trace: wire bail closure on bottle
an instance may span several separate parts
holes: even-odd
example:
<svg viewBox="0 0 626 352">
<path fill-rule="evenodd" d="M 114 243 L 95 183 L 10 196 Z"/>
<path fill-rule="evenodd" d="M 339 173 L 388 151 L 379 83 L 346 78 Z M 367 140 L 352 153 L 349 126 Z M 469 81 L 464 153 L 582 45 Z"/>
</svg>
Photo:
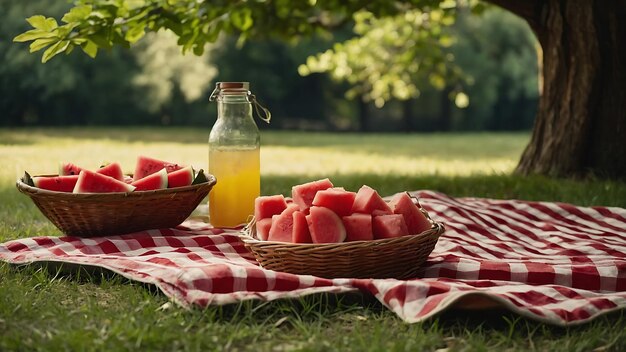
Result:
<svg viewBox="0 0 626 352">
<path fill-rule="evenodd" d="M 235 90 L 243 94 L 245 91 L 246 98 L 254 107 L 256 114 L 258 118 L 269 124 L 271 120 L 271 112 L 265 107 L 260 104 L 257 99 L 255 95 L 250 92 L 252 91 L 240 89 L 247 86 L 242 86 Z M 209 101 L 216 101 L 219 95 L 224 91 L 235 91 L 230 89 L 221 89 L 222 82 L 218 82 L 215 88 L 209 97 Z"/>
</svg>

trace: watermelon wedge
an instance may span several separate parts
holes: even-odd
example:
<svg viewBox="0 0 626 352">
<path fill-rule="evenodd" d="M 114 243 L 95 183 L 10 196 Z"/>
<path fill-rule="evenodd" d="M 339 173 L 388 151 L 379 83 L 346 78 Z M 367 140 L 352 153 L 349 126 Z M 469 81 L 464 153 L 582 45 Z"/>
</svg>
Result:
<svg viewBox="0 0 626 352">
<path fill-rule="evenodd" d="M 259 220 L 263 219 L 270 218 L 274 215 L 280 214 L 287 208 L 287 204 L 283 194 L 267 196 L 260 196 L 255 199 L 255 219 Z"/>
<path fill-rule="evenodd" d="M 307 221 L 313 244 L 314 243 L 334 243 L 343 242 L 346 238 L 346 231 L 342 221 L 336 213 L 327 208 L 314 206 L 310 208 L 310 214 L 306 216 Z"/>
<path fill-rule="evenodd" d="M 120 164 L 118 162 L 114 162 L 103 166 L 96 171 L 97 173 L 111 177 L 116 179 L 120 181 L 124 181 L 124 175 L 121 168 Z"/>
<path fill-rule="evenodd" d="M 431 228 L 432 224 L 422 212 L 418 206 L 414 203 L 409 195 L 405 192 L 394 195 L 389 204 L 395 214 L 398 214 L 402 215 L 405 221 L 409 234 L 418 234 Z"/>
<path fill-rule="evenodd" d="M 272 218 L 267 218 L 256 221 L 256 229 L 257 237 L 262 240 L 267 240 L 269 236 L 269 232 L 272 225 Z"/>
<path fill-rule="evenodd" d="M 99 193 L 122 192 L 132 192 L 136 187 L 117 180 L 111 177 L 103 175 L 87 170 L 82 170 L 79 175 L 77 182 L 73 190 L 73 193 Z"/>
<path fill-rule="evenodd" d="M 299 211 L 295 211 L 292 215 L 293 219 L 293 224 L 292 243 L 312 243 L 312 240 L 307 221 L 306 216 L 303 212 Z"/>
<path fill-rule="evenodd" d="M 333 187 L 333 185 L 328 178 L 320 180 L 314 181 L 298 185 L 292 187 L 292 194 L 293 202 L 299 205 L 301 211 L 303 211 L 311 207 L 314 198 L 317 192 L 323 190 Z"/>
<path fill-rule="evenodd" d="M 161 170 L 136 181 L 134 181 L 131 185 L 135 187 L 135 191 L 147 191 L 152 190 L 163 189 L 168 187 L 168 175 L 166 169 L 162 168 Z"/>
<path fill-rule="evenodd" d="M 380 215 L 393 214 L 392 210 L 386 202 L 380 196 L 377 191 L 366 185 L 363 185 L 359 190 L 356 195 L 352 209 L 352 213 L 362 213 L 373 214 L 375 210 L 379 210 L 373 215 Z"/>
<path fill-rule="evenodd" d="M 298 210 L 298 206 L 294 204 L 290 204 L 280 215 L 274 215 L 272 218 L 272 225 L 270 229 L 268 239 L 269 241 L 290 242 L 292 241 L 293 225 L 293 218 L 292 214 Z"/>
<path fill-rule="evenodd" d="M 373 232 L 376 239 L 391 238 L 404 236 L 409 234 L 406 224 L 402 215 L 398 214 L 394 214 L 390 215 L 385 215 L 374 217 L 372 221 Z"/>
<path fill-rule="evenodd" d="M 58 171 L 59 176 L 78 175 L 84 169 L 72 163 L 61 163 L 59 166 L 59 173 Z"/>
<path fill-rule="evenodd" d="M 344 216 L 342 219 L 344 226 L 346 230 L 346 241 L 373 240 L 372 220 L 372 216 L 369 214 L 365 214 L 355 213 L 348 216 Z"/>
<path fill-rule="evenodd" d="M 134 176 L 135 181 L 161 170 L 161 169 L 166 168 L 167 173 L 174 171 L 182 169 L 182 166 L 177 164 L 148 157 L 144 156 L 139 156 L 137 160 Z"/>
<path fill-rule="evenodd" d="M 70 175 L 68 176 L 54 176 L 50 177 L 42 176 L 37 176 L 32 178 L 33 183 L 35 187 L 52 191 L 65 192 L 72 192 L 78 180 L 79 175 Z"/>
<path fill-rule="evenodd" d="M 182 187 L 191 185 L 194 179 L 194 170 L 190 165 L 179 170 L 173 171 L 167 174 L 168 186 L 167 184 L 167 188 Z"/>
<path fill-rule="evenodd" d="M 312 203 L 315 206 L 320 206 L 328 208 L 332 210 L 341 217 L 351 214 L 351 210 L 357 193 L 331 188 L 325 190 L 319 191 L 316 193 Z"/>
</svg>

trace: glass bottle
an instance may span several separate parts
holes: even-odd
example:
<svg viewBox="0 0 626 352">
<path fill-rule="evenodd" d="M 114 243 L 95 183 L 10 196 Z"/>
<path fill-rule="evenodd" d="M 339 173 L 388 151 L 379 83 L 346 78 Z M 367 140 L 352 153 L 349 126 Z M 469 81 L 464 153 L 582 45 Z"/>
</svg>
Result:
<svg viewBox="0 0 626 352">
<path fill-rule="evenodd" d="M 209 138 L 209 172 L 216 177 L 217 182 L 209 194 L 209 214 L 211 224 L 216 227 L 235 227 L 246 223 L 254 211 L 254 201 L 260 194 L 260 134 L 257 126 L 253 118 L 252 105 L 259 106 L 254 97 L 249 90 L 249 82 L 218 82 L 209 100 L 217 102 L 217 119 L 211 130 Z M 266 121 L 269 122 L 269 112 L 261 107 L 266 114 Z"/>
</svg>

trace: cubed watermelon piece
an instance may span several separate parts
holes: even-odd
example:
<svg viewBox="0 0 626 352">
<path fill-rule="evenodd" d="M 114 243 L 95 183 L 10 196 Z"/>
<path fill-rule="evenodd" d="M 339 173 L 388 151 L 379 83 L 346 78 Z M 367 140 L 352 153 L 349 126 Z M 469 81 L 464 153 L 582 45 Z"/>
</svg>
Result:
<svg viewBox="0 0 626 352">
<path fill-rule="evenodd" d="M 256 223 L 256 233 L 258 238 L 262 240 L 268 240 L 270 229 L 272 225 L 272 218 L 264 218 L 266 219 L 257 220 Z"/>
<path fill-rule="evenodd" d="M 308 226 L 308 224 L 305 213 L 300 211 L 296 211 L 292 214 L 293 218 L 293 224 L 292 243 L 312 243 L 312 238 Z"/>
<path fill-rule="evenodd" d="M 168 187 L 168 175 L 166 169 L 162 168 L 161 170 L 136 181 L 131 184 L 136 187 L 134 191 L 147 191 L 154 190 L 163 189 Z"/>
<path fill-rule="evenodd" d="M 269 232 L 268 239 L 269 241 L 288 242 L 292 242 L 293 226 L 293 218 L 292 214 L 300 208 L 295 204 L 290 204 L 280 215 L 276 215 L 272 217 L 272 225 Z"/>
<path fill-rule="evenodd" d="M 167 175 L 168 183 L 167 188 L 183 187 L 191 185 L 194 179 L 194 171 L 191 165 L 178 170 L 169 172 Z"/>
<path fill-rule="evenodd" d="M 409 234 L 418 234 L 431 228 L 432 224 L 413 201 L 406 192 L 395 194 L 389 204 L 395 214 L 401 214 L 405 221 Z"/>
<path fill-rule="evenodd" d="M 406 224 L 402 215 L 398 214 L 394 214 L 390 215 L 384 215 L 373 217 L 372 223 L 374 238 L 379 239 L 399 237 L 404 236 L 409 234 Z"/>
<path fill-rule="evenodd" d="M 144 156 L 138 156 L 135 171 L 133 176 L 135 181 L 145 177 L 149 175 L 159 171 L 165 167 L 168 173 L 178 170 L 182 169 L 183 167 L 177 164 L 148 157 Z"/>
<path fill-rule="evenodd" d="M 114 178 L 96 173 L 89 170 L 82 170 L 79 175 L 77 182 L 73 190 L 73 193 L 99 193 L 122 192 L 131 192 L 136 188 L 134 186 L 115 179 Z"/>
<path fill-rule="evenodd" d="M 100 174 L 108 176 L 116 179 L 117 180 L 124 182 L 124 175 L 121 167 L 119 163 L 117 162 L 113 162 L 115 163 L 110 163 L 99 168 L 96 172 Z"/>
<path fill-rule="evenodd" d="M 364 184 L 359 190 L 356 195 L 352 209 L 352 213 L 362 213 L 373 214 L 375 210 L 380 210 L 374 215 L 393 214 L 393 212 L 389 206 L 375 190 L 368 186 Z"/>
<path fill-rule="evenodd" d="M 78 180 L 79 175 L 71 175 L 67 176 L 53 176 L 49 177 L 45 176 L 37 176 L 32 178 L 35 187 L 52 191 L 65 192 L 72 192 Z"/>
<path fill-rule="evenodd" d="M 255 211 L 254 213 L 255 219 L 259 220 L 263 219 L 270 218 L 274 215 L 282 213 L 287 207 L 286 199 L 283 195 L 279 194 L 280 195 L 264 196 L 260 196 L 255 199 Z"/>
<path fill-rule="evenodd" d="M 311 207 L 314 198 L 317 192 L 323 190 L 334 187 L 330 180 L 327 178 L 302 184 L 298 185 L 292 187 L 292 194 L 293 202 L 299 205 L 300 210 L 305 210 Z"/>
<path fill-rule="evenodd" d="M 345 241 L 346 237 L 346 230 L 340 217 L 334 212 L 327 208 L 314 206 L 310 208 L 310 214 L 306 216 L 307 221 L 313 244 L 314 243 L 336 243 Z"/>
<path fill-rule="evenodd" d="M 326 207 L 332 210 L 341 217 L 351 214 L 351 210 L 357 193 L 332 188 L 316 192 L 312 205 Z"/>
<path fill-rule="evenodd" d="M 83 168 L 76 165 L 68 162 L 69 163 L 61 163 L 59 166 L 59 176 L 78 175 L 79 175 Z"/>
<path fill-rule="evenodd" d="M 354 214 L 347 216 L 342 217 L 342 221 L 344 225 L 346 232 L 346 241 L 373 240 L 372 220 L 372 216 L 369 214 L 354 213 Z"/>
</svg>

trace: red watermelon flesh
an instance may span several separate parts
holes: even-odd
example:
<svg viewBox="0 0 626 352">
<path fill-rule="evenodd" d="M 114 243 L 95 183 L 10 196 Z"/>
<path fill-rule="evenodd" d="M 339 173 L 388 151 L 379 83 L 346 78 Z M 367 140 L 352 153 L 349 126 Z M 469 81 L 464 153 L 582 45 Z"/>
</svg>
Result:
<svg viewBox="0 0 626 352">
<path fill-rule="evenodd" d="M 292 214 L 293 220 L 293 224 L 292 243 L 312 243 L 312 240 L 307 221 L 305 213 L 300 211 L 296 211 Z"/>
<path fill-rule="evenodd" d="M 188 186 L 192 184 L 194 177 L 194 170 L 190 165 L 179 170 L 173 171 L 167 174 L 168 184 L 167 188 L 181 187 Z"/>
<path fill-rule="evenodd" d="M 334 187 L 330 180 L 328 178 L 320 180 L 314 181 L 298 185 L 292 187 L 292 194 L 293 202 L 299 205 L 300 210 L 305 210 L 312 206 L 312 203 L 316 193 L 319 191 Z"/>
<path fill-rule="evenodd" d="M 293 225 L 293 218 L 292 214 L 298 210 L 298 206 L 294 204 L 290 204 L 280 215 L 274 215 L 272 218 L 272 225 L 270 229 L 268 239 L 269 241 L 290 242 L 292 241 Z"/>
<path fill-rule="evenodd" d="M 168 188 L 168 175 L 165 168 L 163 168 L 157 172 L 147 176 L 132 183 L 132 186 L 136 187 L 134 191 L 147 191 Z"/>
<path fill-rule="evenodd" d="M 63 163 L 59 165 L 59 176 L 78 175 L 84 169 L 72 163 Z"/>
<path fill-rule="evenodd" d="M 395 195 L 389 203 L 395 214 L 401 214 L 405 221 L 409 234 L 418 234 L 431 228 L 431 223 L 418 207 L 412 200 L 408 194 L 403 192 Z"/>
<path fill-rule="evenodd" d="M 124 177 L 120 164 L 116 162 L 103 166 L 96 171 L 97 173 L 111 177 L 116 179 L 120 181 L 124 181 Z"/>
<path fill-rule="evenodd" d="M 270 218 L 274 215 L 282 213 L 287 207 L 286 199 L 283 195 L 279 194 L 280 195 L 264 196 L 260 196 L 255 199 L 255 219 L 259 220 L 263 219 Z"/>
<path fill-rule="evenodd" d="M 79 175 L 71 175 L 67 176 L 55 176 L 49 177 L 43 176 L 33 177 L 32 179 L 35 187 L 52 191 L 65 192 L 72 192 L 78 180 Z"/>
<path fill-rule="evenodd" d="M 386 214 L 394 214 L 389 206 L 375 190 L 368 186 L 364 184 L 359 190 L 356 195 L 352 209 L 352 213 L 363 213 L 372 214 L 376 210 L 381 210 L 375 215 Z"/>
<path fill-rule="evenodd" d="M 267 218 L 256 221 L 256 229 L 257 237 L 262 240 L 267 240 L 269 236 L 270 229 L 272 225 L 272 218 Z"/>
<path fill-rule="evenodd" d="M 406 224 L 402 215 L 398 214 L 393 214 L 391 215 L 384 215 L 378 216 L 373 218 L 372 223 L 374 238 L 379 239 L 399 237 L 404 236 L 409 234 Z"/>
<path fill-rule="evenodd" d="M 365 214 L 355 213 L 348 216 L 344 216 L 342 219 L 346 232 L 346 241 L 373 240 L 372 220 L 372 216 L 369 214 Z"/>
<path fill-rule="evenodd" d="M 306 216 L 309 229 L 313 243 L 334 243 L 343 242 L 346 238 L 346 230 L 340 217 L 334 212 L 328 208 L 314 206 L 310 208 L 310 214 Z"/>
<path fill-rule="evenodd" d="M 357 193 L 343 190 L 331 189 L 325 189 L 327 190 L 318 191 L 315 196 L 312 203 L 315 206 L 321 206 L 326 207 L 332 210 L 341 217 L 351 214 L 351 210 Z"/>
<path fill-rule="evenodd" d="M 103 175 L 87 170 L 82 170 L 79 175 L 78 180 L 73 190 L 73 193 L 99 193 L 122 192 L 132 192 L 135 188 L 135 186 L 127 184 L 121 181 L 119 181 L 111 177 Z"/>
<path fill-rule="evenodd" d="M 165 168 L 168 173 L 179 170 L 183 167 L 177 164 L 148 157 L 144 156 L 139 156 L 137 160 L 134 176 L 135 181 L 161 170 L 161 169 Z"/>
</svg>

